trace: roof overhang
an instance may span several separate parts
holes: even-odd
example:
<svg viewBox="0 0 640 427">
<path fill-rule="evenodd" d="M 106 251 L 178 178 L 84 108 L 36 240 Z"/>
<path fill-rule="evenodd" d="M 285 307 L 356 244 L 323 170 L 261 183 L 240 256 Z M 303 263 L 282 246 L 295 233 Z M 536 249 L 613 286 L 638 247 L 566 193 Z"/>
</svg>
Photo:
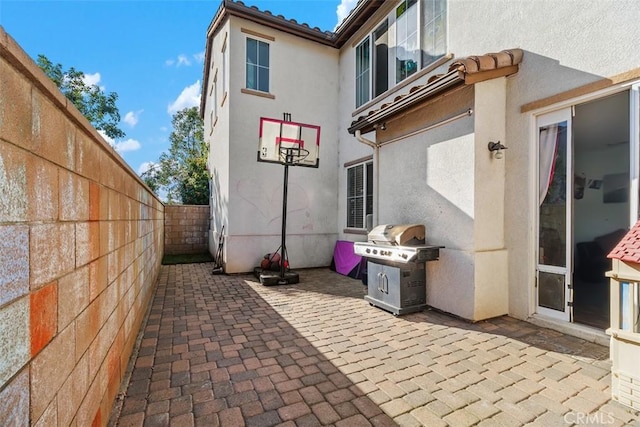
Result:
<svg viewBox="0 0 640 427">
<path fill-rule="evenodd" d="M 472 56 L 453 61 L 446 74 L 434 76 L 424 85 L 415 86 L 410 89 L 408 94 L 397 96 L 394 101 L 383 105 L 379 109 L 370 111 L 366 116 L 362 116 L 355 120 L 348 129 L 349 133 L 354 134 L 358 131 L 363 134 L 373 131 L 378 125 L 410 108 L 434 97 L 450 91 L 462 85 L 470 85 L 487 80 L 511 75 L 517 72 L 524 53 L 519 49 L 513 49 L 492 53 L 480 56 Z"/>
</svg>

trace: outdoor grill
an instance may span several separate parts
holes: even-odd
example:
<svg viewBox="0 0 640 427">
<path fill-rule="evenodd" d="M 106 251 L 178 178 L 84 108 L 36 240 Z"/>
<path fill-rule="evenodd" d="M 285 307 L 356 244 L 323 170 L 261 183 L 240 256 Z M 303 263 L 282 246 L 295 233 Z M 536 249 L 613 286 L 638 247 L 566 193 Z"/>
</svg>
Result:
<svg viewBox="0 0 640 427">
<path fill-rule="evenodd" d="M 385 224 L 373 228 L 369 234 L 367 242 L 355 242 L 353 252 L 367 259 L 367 278 L 368 294 L 364 297 L 370 304 L 391 312 L 395 315 L 399 315 L 423 310 L 426 305 L 426 275 L 425 266 L 427 261 L 438 260 L 441 246 L 426 245 L 425 234 L 425 226 L 416 224 L 398 225 Z"/>
</svg>

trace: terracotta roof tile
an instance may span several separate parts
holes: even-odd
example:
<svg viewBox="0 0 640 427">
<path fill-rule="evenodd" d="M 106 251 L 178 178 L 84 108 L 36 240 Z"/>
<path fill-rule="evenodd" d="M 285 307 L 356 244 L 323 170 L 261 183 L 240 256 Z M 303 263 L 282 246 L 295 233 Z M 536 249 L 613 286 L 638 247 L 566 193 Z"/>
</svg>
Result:
<svg viewBox="0 0 640 427">
<path fill-rule="evenodd" d="M 269 10 L 260 10 L 256 5 L 248 6 L 242 1 L 240 0 L 231 0 L 231 2 L 255 11 L 281 20 L 304 28 L 314 30 L 320 34 L 327 35 L 331 35 L 335 34 L 331 31 L 322 31 L 320 28 L 316 27 L 311 28 L 307 23 L 299 23 L 294 19 L 288 19 L 281 14 L 275 15 Z"/>
<path fill-rule="evenodd" d="M 624 262 L 640 264 L 640 221 L 638 221 L 608 255 L 608 258 L 617 259 Z"/>
</svg>

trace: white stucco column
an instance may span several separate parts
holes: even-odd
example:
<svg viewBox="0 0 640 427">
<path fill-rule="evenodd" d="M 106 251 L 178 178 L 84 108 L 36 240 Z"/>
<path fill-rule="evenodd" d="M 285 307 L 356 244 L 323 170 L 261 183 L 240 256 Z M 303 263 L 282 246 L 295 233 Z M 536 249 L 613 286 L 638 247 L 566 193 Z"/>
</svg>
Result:
<svg viewBox="0 0 640 427">
<path fill-rule="evenodd" d="M 474 225 L 474 320 L 480 320 L 508 313 L 508 253 L 505 247 L 504 224 L 505 165 L 509 160 L 509 150 L 504 150 L 502 159 L 496 159 L 488 149 L 488 142 L 500 142 L 508 148 L 510 142 L 505 140 L 506 132 L 506 78 L 498 78 L 475 84 L 474 132 L 475 136 Z"/>
</svg>

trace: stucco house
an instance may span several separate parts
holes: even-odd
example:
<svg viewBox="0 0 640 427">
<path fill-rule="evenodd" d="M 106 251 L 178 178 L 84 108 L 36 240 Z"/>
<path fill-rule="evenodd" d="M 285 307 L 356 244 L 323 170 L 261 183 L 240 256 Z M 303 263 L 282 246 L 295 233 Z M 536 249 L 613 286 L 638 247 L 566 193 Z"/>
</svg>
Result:
<svg viewBox="0 0 640 427">
<path fill-rule="evenodd" d="M 212 251 L 224 227 L 226 272 L 250 271 L 265 253 L 274 251 L 279 245 L 283 166 L 256 162 L 260 117 L 281 118 L 284 112 L 292 113 L 292 120 L 321 126 L 320 168 L 291 168 L 289 196 L 288 248 L 292 267 L 328 266 L 336 240 L 366 241 L 368 217 L 370 224 L 425 224 L 428 242 L 445 246 L 438 261 L 426 266 L 428 305 L 473 321 L 506 314 L 604 343 L 609 322 L 608 269 L 607 253 L 638 218 L 640 158 L 640 28 L 637 24 L 639 2 L 564 1 L 362 0 L 333 33 L 228 0 L 223 0 L 208 30 L 201 110 L 210 147 L 209 167 L 212 175 Z"/>
</svg>

